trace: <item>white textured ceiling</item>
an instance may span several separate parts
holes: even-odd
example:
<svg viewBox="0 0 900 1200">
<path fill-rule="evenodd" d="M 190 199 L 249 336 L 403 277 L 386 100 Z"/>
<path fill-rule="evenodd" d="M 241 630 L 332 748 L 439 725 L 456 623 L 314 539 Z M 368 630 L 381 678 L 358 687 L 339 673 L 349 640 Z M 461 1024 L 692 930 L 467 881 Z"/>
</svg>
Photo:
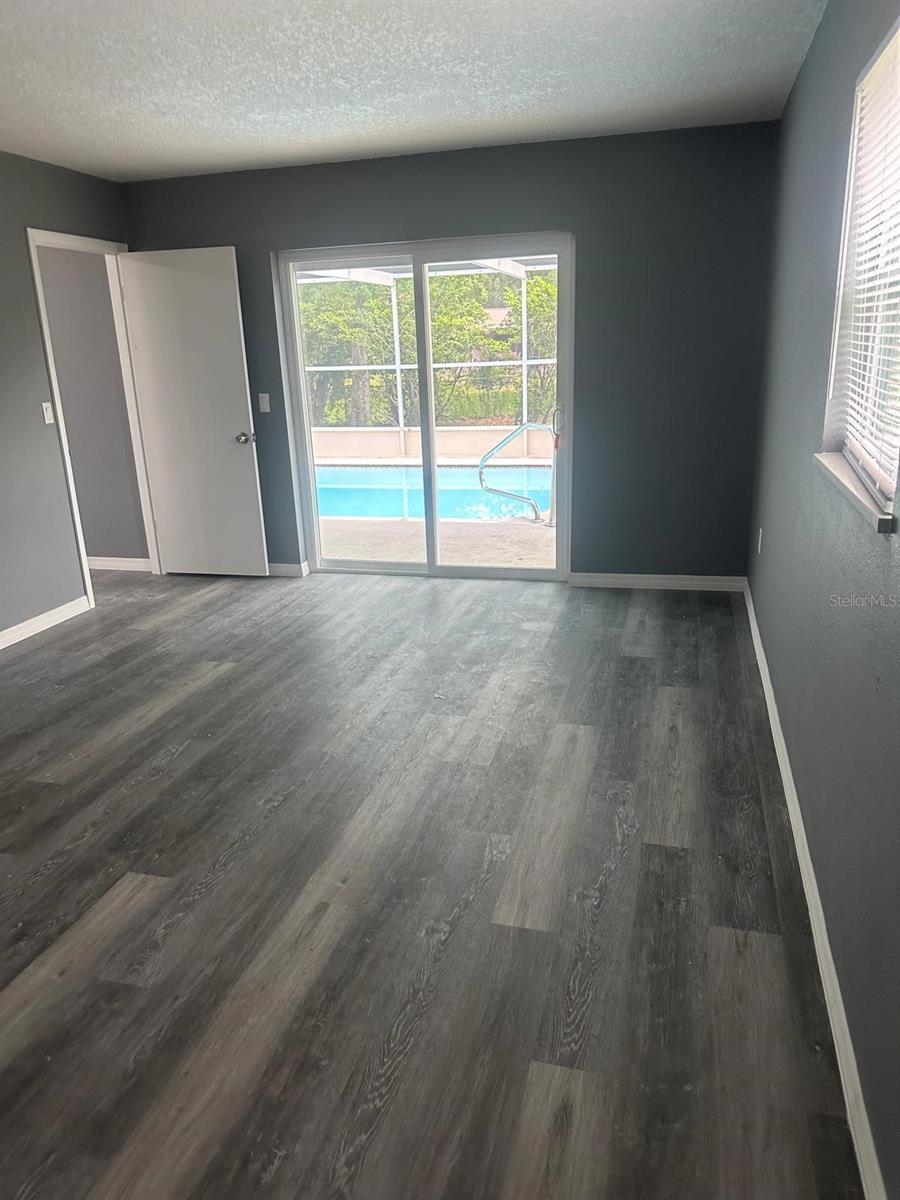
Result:
<svg viewBox="0 0 900 1200">
<path fill-rule="evenodd" d="M 503 143 L 778 118 L 827 0 L 0 0 L 0 148 L 119 180 Z"/>
</svg>

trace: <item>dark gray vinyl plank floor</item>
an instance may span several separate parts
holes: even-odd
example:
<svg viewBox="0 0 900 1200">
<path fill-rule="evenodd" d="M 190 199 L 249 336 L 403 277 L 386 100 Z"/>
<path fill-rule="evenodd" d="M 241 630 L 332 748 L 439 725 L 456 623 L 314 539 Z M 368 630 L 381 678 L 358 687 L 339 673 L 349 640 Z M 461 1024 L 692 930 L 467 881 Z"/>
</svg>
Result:
<svg viewBox="0 0 900 1200">
<path fill-rule="evenodd" d="M 861 1196 L 794 851 L 742 598 L 738 595 L 573 589 L 553 584 L 321 575 L 298 581 L 159 577 L 98 574 L 96 610 L 0 654 L 0 1173 L 4 1195 L 24 1200 L 236 1200 L 358 1197 L 362 1200 L 846 1200 Z"/>
</svg>

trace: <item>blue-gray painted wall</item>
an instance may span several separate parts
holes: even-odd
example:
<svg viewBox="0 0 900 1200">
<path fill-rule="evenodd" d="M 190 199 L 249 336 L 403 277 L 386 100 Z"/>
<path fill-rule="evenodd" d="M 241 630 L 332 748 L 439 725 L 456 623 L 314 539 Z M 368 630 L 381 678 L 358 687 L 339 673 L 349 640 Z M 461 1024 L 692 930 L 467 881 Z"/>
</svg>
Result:
<svg viewBox="0 0 900 1200">
<path fill-rule="evenodd" d="M 119 185 L 13 155 L 0 153 L 0 631 L 79 597 L 84 592 L 56 425 L 44 425 L 41 404 L 51 397 L 26 237 L 26 226 L 115 240 L 125 240 L 125 216 Z"/>
<path fill-rule="evenodd" d="M 125 187 L 130 237 L 136 250 L 233 243 L 237 250 L 251 393 L 270 393 L 273 412 L 255 416 L 269 560 L 297 562 L 298 552 L 276 330 L 270 252 L 278 249 L 546 230 L 573 231 L 576 244 L 575 403 L 573 566 L 575 571 L 744 575 L 761 383 L 771 242 L 777 126 L 771 123 L 540 144 L 137 183 Z"/>
<path fill-rule="evenodd" d="M 765 405 L 750 555 L 751 586 L 788 748 L 867 1103 L 890 1196 L 900 1196 L 900 731 L 900 535 L 878 536 L 819 470 L 813 459 L 822 442 L 846 172 L 855 82 L 899 14 L 897 0 L 831 0 L 788 104 L 783 124 L 777 243 Z M 884 596 L 888 607 L 843 607 L 838 598 Z M 763 526 L 762 555 L 755 554 L 758 527 Z"/>
</svg>

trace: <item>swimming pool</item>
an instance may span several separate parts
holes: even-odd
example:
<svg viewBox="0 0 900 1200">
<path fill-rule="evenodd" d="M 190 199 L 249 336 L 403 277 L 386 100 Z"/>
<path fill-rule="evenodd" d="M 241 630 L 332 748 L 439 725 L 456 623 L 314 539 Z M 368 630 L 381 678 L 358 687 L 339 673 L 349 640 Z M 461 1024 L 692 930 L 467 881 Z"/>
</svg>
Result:
<svg viewBox="0 0 900 1200">
<path fill-rule="evenodd" d="M 411 466 L 359 467 L 355 466 L 316 466 L 316 485 L 319 514 L 326 517 L 424 517 L 422 468 Z M 480 486 L 477 467 L 443 467 L 437 469 L 439 518 L 477 520 L 530 515 L 530 505 L 485 492 Z M 551 467 L 515 467 L 491 466 L 486 469 L 487 482 L 492 486 L 530 496 L 544 512 L 550 505 Z"/>
</svg>

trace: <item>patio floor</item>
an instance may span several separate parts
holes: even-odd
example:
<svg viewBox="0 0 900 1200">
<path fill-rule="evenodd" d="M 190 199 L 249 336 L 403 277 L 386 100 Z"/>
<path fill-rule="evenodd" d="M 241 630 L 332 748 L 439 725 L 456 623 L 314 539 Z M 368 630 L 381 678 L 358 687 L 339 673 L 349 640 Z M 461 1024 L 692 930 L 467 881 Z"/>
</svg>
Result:
<svg viewBox="0 0 900 1200">
<path fill-rule="evenodd" d="M 511 519 L 482 521 L 444 520 L 439 522 L 440 562 L 445 565 L 495 566 L 552 569 L 555 565 L 555 528 L 526 520 Z M 320 517 L 322 558 L 388 562 L 425 562 L 424 520 Z"/>
</svg>

